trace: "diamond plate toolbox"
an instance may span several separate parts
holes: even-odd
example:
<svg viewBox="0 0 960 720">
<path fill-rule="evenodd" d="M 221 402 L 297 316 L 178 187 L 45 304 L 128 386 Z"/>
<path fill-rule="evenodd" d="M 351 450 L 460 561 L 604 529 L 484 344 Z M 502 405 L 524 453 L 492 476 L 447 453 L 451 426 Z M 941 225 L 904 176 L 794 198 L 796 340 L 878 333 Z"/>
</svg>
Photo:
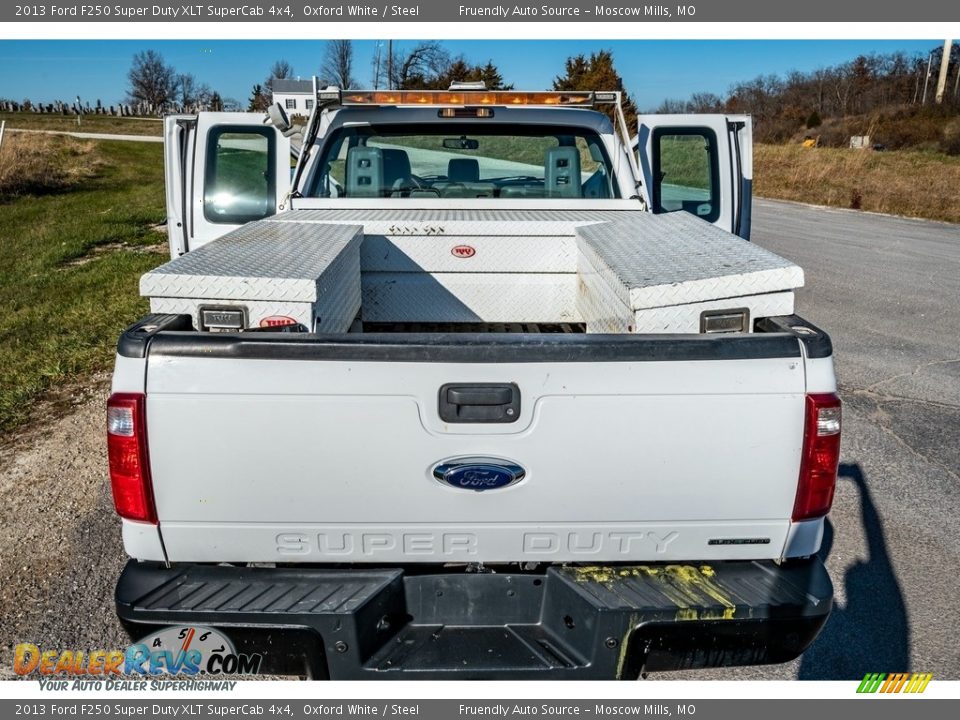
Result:
<svg viewBox="0 0 960 720">
<path fill-rule="evenodd" d="M 804 285 L 803 270 L 791 262 L 715 227 L 687 213 L 633 216 L 627 221 L 577 227 L 578 275 L 577 307 L 590 332 L 699 333 L 701 312 L 747 309 L 750 327 L 754 318 L 792 313 L 794 308 L 793 290 Z"/>
<path fill-rule="evenodd" d="M 198 316 L 201 307 L 244 308 L 247 327 L 257 327 L 262 320 L 273 315 L 284 315 L 317 332 L 345 332 L 359 313 L 361 298 L 360 255 L 363 233 L 362 226 L 308 223 L 258 221 L 248 224 L 143 275 L 140 282 L 140 295 L 151 298 L 151 312 L 188 313 L 193 317 L 195 327 L 200 327 Z"/>
<path fill-rule="evenodd" d="M 487 209 L 389 209 L 361 208 L 353 209 L 301 209 L 269 218 L 272 223 L 348 224 L 361 223 L 365 231 L 361 252 L 362 280 L 362 317 L 364 322 L 540 322 L 580 322 L 576 301 L 577 269 L 576 225 L 619 220 L 626 221 L 643 213 L 637 210 Z"/>
</svg>

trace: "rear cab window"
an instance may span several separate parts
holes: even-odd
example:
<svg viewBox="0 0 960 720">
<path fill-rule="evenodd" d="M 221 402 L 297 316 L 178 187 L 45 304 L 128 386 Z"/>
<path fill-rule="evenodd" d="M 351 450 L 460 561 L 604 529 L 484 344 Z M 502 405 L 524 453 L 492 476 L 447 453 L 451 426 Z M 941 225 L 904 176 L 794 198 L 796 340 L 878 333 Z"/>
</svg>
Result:
<svg viewBox="0 0 960 720">
<path fill-rule="evenodd" d="M 343 127 L 335 131 L 325 145 L 318 164 L 318 170 L 307 196 L 326 198 L 489 198 L 602 199 L 619 197 L 608 157 L 599 136 L 592 131 L 574 127 L 516 126 L 490 126 L 478 128 L 476 124 L 421 124 L 413 125 Z"/>
</svg>

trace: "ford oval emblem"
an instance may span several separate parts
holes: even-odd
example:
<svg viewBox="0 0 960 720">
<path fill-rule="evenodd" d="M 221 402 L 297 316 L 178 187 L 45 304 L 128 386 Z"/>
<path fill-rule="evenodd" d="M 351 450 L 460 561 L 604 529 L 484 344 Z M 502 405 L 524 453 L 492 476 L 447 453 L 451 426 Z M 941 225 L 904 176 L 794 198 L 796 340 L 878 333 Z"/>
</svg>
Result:
<svg viewBox="0 0 960 720">
<path fill-rule="evenodd" d="M 457 245 L 451 249 L 451 254 L 459 258 L 468 258 L 473 257 L 476 253 L 475 248 L 469 245 Z"/>
<path fill-rule="evenodd" d="M 502 488 L 518 482 L 525 476 L 525 469 L 512 462 L 494 458 L 485 458 L 474 457 L 454 459 L 440 463 L 433 470 L 433 474 L 436 479 L 455 488 L 480 492 Z"/>
</svg>

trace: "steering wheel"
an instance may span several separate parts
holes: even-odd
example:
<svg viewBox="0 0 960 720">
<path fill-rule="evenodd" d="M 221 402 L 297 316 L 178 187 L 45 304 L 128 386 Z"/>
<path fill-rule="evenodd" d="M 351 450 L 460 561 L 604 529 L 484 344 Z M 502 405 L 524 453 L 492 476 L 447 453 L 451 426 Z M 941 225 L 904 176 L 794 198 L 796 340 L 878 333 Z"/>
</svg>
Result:
<svg viewBox="0 0 960 720">
<path fill-rule="evenodd" d="M 409 192 L 413 190 L 420 190 L 429 189 L 429 186 L 419 177 L 411 174 L 404 177 L 398 178 L 394 182 L 391 188 L 391 193 L 398 193 Z"/>
</svg>

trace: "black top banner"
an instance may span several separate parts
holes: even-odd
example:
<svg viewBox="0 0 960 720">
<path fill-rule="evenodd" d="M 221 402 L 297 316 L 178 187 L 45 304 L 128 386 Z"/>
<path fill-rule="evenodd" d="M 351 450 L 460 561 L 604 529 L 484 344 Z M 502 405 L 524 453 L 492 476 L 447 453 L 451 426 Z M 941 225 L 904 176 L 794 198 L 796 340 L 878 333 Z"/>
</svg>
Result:
<svg viewBox="0 0 960 720">
<path fill-rule="evenodd" d="M 772 0 L 664 0 L 649 3 L 636 0 L 554 0 L 548 3 L 515 3 L 493 0 L 409 0 L 397 3 L 373 2 L 343 2 L 336 0 L 299 0 L 267 2 L 260 0 L 226 0 L 198 4 L 133 0 L 103 4 L 69 1 L 1 4 L 0 22 L 260 22 L 489 22 L 640 22 L 950 22 L 960 21 L 960 3 L 955 0 L 871 0 L 806 0 L 794 3 Z"/>
</svg>

